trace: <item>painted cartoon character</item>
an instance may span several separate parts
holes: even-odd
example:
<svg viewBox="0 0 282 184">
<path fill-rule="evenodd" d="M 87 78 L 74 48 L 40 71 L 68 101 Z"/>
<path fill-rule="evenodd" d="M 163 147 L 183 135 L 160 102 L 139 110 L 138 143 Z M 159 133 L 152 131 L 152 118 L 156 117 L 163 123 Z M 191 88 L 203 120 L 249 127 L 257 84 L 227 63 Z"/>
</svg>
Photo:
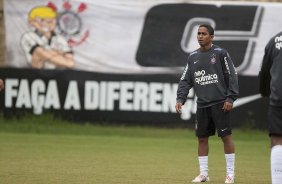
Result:
<svg viewBox="0 0 282 184">
<path fill-rule="evenodd" d="M 21 46 L 25 53 L 28 63 L 34 68 L 42 69 L 69 68 L 73 68 L 74 66 L 73 55 L 72 50 L 69 46 L 67 40 L 61 35 L 54 33 L 57 25 L 57 12 L 50 7 L 46 6 L 39 6 L 34 8 L 29 12 L 28 21 L 30 25 L 33 30 L 28 32 L 24 33 L 21 39 Z"/>
</svg>

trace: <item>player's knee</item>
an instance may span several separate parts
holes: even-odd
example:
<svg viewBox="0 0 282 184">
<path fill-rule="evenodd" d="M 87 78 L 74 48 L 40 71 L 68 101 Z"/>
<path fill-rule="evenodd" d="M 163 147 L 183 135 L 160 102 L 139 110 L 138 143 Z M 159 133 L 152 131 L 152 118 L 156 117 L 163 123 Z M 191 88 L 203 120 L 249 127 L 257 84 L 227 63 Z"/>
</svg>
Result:
<svg viewBox="0 0 282 184">
<path fill-rule="evenodd" d="M 198 140 L 199 144 L 208 144 L 208 137 L 199 137 Z"/>
<path fill-rule="evenodd" d="M 223 142 L 223 143 L 228 144 L 233 143 L 231 135 L 227 135 L 222 137 L 221 138 Z"/>
</svg>

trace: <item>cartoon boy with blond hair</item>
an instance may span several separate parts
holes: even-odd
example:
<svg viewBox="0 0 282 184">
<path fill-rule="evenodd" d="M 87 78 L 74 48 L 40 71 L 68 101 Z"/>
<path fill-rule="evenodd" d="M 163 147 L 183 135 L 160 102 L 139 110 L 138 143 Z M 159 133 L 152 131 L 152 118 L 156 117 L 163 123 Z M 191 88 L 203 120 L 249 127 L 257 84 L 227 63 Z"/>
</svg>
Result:
<svg viewBox="0 0 282 184">
<path fill-rule="evenodd" d="M 29 17 L 28 19 L 30 26 L 35 30 L 24 33 L 21 39 L 21 46 L 25 53 L 28 62 L 33 68 L 37 68 L 39 69 L 43 68 L 47 69 L 64 68 L 74 68 L 73 56 L 72 51 L 64 37 L 55 33 L 55 29 L 57 24 L 57 12 L 53 9 L 47 6 L 39 6 L 34 8 L 29 12 Z"/>
</svg>

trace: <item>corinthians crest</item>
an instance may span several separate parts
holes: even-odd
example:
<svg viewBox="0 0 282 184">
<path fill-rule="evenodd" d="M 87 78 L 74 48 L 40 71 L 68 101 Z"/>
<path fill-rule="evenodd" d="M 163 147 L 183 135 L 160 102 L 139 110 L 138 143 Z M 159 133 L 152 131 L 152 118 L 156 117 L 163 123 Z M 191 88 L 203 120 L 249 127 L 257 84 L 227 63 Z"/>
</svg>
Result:
<svg viewBox="0 0 282 184">
<path fill-rule="evenodd" d="M 211 56 L 211 62 L 210 60 L 211 64 L 215 64 L 216 62 L 216 56 L 217 55 L 213 54 Z"/>
<path fill-rule="evenodd" d="M 72 47 L 77 46 L 81 44 L 88 38 L 90 33 L 89 30 L 83 30 L 83 23 L 79 15 L 87 9 L 87 5 L 83 3 L 79 3 L 81 4 L 74 10 L 73 9 L 73 5 L 68 1 L 64 1 L 63 6 L 62 4 L 63 10 L 64 11 L 58 12 L 59 16 L 58 17 L 58 28 L 61 34 L 62 34 L 67 38 L 68 42 L 68 44 Z M 49 1 L 48 6 L 56 10 L 58 9 L 56 5 Z"/>
</svg>

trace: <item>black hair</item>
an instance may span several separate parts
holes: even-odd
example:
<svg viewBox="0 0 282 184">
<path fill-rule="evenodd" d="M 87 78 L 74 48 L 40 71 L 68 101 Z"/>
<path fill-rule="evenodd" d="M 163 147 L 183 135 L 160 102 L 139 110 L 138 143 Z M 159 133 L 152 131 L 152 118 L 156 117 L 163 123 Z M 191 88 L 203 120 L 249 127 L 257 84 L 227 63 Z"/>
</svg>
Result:
<svg viewBox="0 0 282 184">
<path fill-rule="evenodd" d="M 214 35 L 214 28 L 210 25 L 206 24 L 202 24 L 198 27 L 205 27 L 208 31 L 210 35 Z"/>
</svg>

